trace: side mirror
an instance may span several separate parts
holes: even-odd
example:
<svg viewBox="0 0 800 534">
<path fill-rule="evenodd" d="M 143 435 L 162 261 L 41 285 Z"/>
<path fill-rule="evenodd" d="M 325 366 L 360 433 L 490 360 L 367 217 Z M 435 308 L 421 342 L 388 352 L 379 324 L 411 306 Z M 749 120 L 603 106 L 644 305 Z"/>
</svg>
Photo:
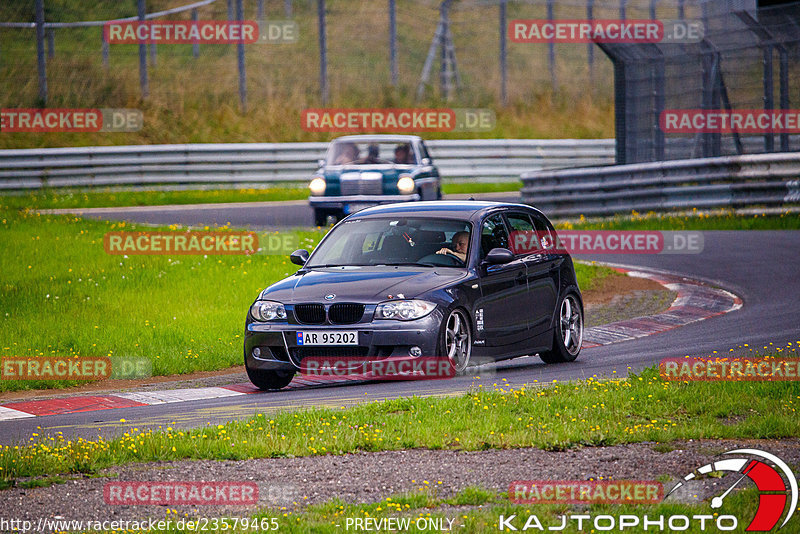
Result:
<svg viewBox="0 0 800 534">
<path fill-rule="evenodd" d="M 514 255 L 509 249 L 503 248 L 492 248 L 485 258 L 486 262 L 491 265 L 504 264 L 510 263 L 514 259 Z"/>
<path fill-rule="evenodd" d="M 326 160 L 324 159 L 319 159 L 318 162 L 318 166 L 320 167 L 324 167 L 326 163 Z"/>
<path fill-rule="evenodd" d="M 295 264 L 302 266 L 308 261 L 309 256 L 309 252 L 305 249 L 299 249 L 295 251 L 290 255 L 290 261 Z"/>
<path fill-rule="evenodd" d="M 421 163 L 424 165 L 430 165 L 431 163 L 431 159 L 426 157 L 421 160 Z"/>
</svg>

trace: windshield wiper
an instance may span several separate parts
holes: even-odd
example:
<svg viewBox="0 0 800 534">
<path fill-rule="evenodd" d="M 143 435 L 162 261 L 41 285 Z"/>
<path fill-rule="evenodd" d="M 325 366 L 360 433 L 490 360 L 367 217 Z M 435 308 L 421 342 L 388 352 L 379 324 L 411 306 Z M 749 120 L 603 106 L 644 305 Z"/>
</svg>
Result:
<svg viewBox="0 0 800 534">
<path fill-rule="evenodd" d="M 376 266 L 419 266 L 432 267 L 436 267 L 437 265 L 431 263 L 425 262 L 383 262 L 374 264 Z"/>
</svg>

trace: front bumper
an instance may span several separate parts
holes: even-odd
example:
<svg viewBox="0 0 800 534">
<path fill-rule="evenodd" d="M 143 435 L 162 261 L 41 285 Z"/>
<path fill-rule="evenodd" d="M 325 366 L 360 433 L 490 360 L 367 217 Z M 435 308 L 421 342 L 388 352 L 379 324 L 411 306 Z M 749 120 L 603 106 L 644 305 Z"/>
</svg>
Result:
<svg viewBox="0 0 800 534">
<path fill-rule="evenodd" d="M 420 319 L 409 321 L 383 320 L 343 325 L 329 324 L 322 325 L 280 324 L 250 322 L 246 323 L 244 342 L 245 359 L 248 368 L 264 370 L 295 370 L 300 368 L 303 357 L 321 356 L 333 358 L 361 357 L 378 359 L 392 357 L 409 356 L 409 349 L 415 346 L 421 348 L 421 356 L 427 357 L 436 356 L 440 328 L 443 318 L 442 311 L 438 307 L 430 314 Z M 328 331 L 339 331 L 358 332 L 358 345 L 332 346 L 297 345 L 297 332 Z M 252 354 L 255 348 L 259 348 L 260 356 Z"/>
<path fill-rule="evenodd" d="M 347 211 L 345 208 L 352 205 L 366 207 L 366 205 L 374 205 L 391 203 L 417 201 L 421 199 L 418 193 L 404 195 L 361 195 L 339 196 L 309 196 L 309 202 L 312 208 L 316 208 L 339 209 Z"/>
</svg>

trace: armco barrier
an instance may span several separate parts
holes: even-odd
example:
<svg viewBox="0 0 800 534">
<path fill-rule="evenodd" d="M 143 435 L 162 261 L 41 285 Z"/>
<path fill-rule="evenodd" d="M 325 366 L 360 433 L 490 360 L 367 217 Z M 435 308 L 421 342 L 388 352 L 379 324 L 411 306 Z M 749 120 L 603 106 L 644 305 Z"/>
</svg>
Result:
<svg viewBox="0 0 800 534">
<path fill-rule="evenodd" d="M 604 215 L 623 213 L 695 208 L 739 207 L 764 205 L 769 206 L 800 203 L 800 152 L 747 155 L 574 169 L 536 171 L 522 174 L 522 201 L 535 206 L 551 216 L 574 215 Z"/>
<path fill-rule="evenodd" d="M 328 143 L 267 143 L 261 144 L 199 144 L 0 150 L 0 191 L 29 190 L 45 187 L 76 187 L 85 188 L 97 186 L 179 188 L 224 185 L 255 185 L 273 182 L 307 182 L 317 167 L 317 161 L 325 156 Z M 425 143 L 445 180 L 475 180 L 517 179 L 523 172 L 542 169 L 611 164 L 614 158 L 614 139 L 593 140 L 432 140 Z"/>
</svg>

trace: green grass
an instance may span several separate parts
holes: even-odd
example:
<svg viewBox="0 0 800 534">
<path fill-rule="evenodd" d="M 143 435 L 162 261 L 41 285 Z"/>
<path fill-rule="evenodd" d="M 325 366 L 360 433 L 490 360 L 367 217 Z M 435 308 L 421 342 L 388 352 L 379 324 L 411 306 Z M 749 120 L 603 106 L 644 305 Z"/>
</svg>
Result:
<svg viewBox="0 0 800 534">
<path fill-rule="evenodd" d="M 515 515 L 510 523 L 521 532 L 529 516 L 535 515 L 546 532 L 549 526 L 557 530 L 562 523 L 562 515 L 591 515 L 590 519 L 584 521 L 584 528 L 579 531 L 577 519 L 568 519 L 565 529 L 557 531 L 569 533 L 592 532 L 592 518 L 602 515 L 610 515 L 618 519 L 623 514 L 637 516 L 641 522 L 646 514 L 651 520 L 665 514 L 665 525 L 669 515 L 684 515 L 690 518 L 701 514 L 710 515 L 714 512 L 707 503 L 691 504 L 678 503 L 671 500 L 657 505 L 628 505 L 596 504 L 588 505 L 550 504 L 524 505 L 510 503 L 505 494 L 479 489 L 486 496 L 480 502 L 466 506 L 455 507 L 464 497 L 475 492 L 475 488 L 466 488 L 451 498 L 439 497 L 435 488 L 420 488 L 416 492 L 388 497 L 377 503 L 348 503 L 335 499 L 328 502 L 286 512 L 282 510 L 264 510 L 255 517 L 277 517 L 281 531 L 290 533 L 313 532 L 322 534 L 339 533 L 347 528 L 346 519 L 369 518 L 379 519 L 391 517 L 410 519 L 410 527 L 406 532 L 430 532 L 427 518 L 452 519 L 452 531 L 469 534 L 499 531 L 499 516 L 506 518 Z M 726 499 L 724 509 L 716 513 L 737 516 L 737 528 L 730 532 L 744 533 L 749 522 L 755 515 L 758 504 L 758 491 L 752 487 L 731 493 Z M 707 532 L 715 529 L 711 520 L 702 531 L 698 520 L 686 532 Z M 608 520 L 599 522 L 603 527 L 608 525 Z M 530 531 L 542 531 L 532 525 Z M 356 528 L 352 522 L 349 529 Z"/>
<path fill-rule="evenodd" d="M 182 431 L 171 427 L 148 430 L 134 428 L 112 441 L 33 437 L 27 445 L 16 447 L 4 446 L 0 451 L 0 472 L 5 479 L 67 473 L 95 473 L 108 466 L 130 463 L 187 459 L 241 460 L 252 458 L 289 457 L 421 448 L 469 451 L 529 447 L 557 451 L 586 446 L 601 446 L 642 442 L 668 442 L 687 439 L 780 439 L 800 436 L 800 418 L 796 417 L 800 394 L 799 382 L 670 382 L 662 380 L 655 368 L 621 379 L 594 379 L 514 389 L 504 386 L 501 378 L 491 392 L 481 388 L 459 397 L 415 397 L 373 402 L 344 409 L 314 408 L 257 415 L 247 420 Z M 796 357 L 795 344 L 772 350 L 771 354 Z"/>
<path fill-rule="evenodd" d="M 308 189 L 297 184 L 277 184 L 272 187 L 262 188 L 194 190 L 178 191 L 116 191 L 90 190 L 46 190 L 20 195 L 0 195 L 0 204 L 13 208 L 54 209 L 135 206 L 173 205 L 209 203 L 253 202 L 304 200 L 309 196 Z M 521 185 L 519 181 L 504 181 L 502 182 L 482 182 L 474 183 L 466 182 L 444 183 L 442 189 L 445 194 L 460 194 L 518 191 Z"/>
<path fill-rule="evenodd" d="M 139 108 L 144 114 L 144 127 L 136 133 L 6 133 L 0 136 L 0 148 L 185 143 L 321 141 L 337 134 L 303 131 L 300 120 L 303 109 L 322 107 L 319 84 L 319 58 L 316 4 L 295 1 L 293 18 L 299 25 L 299 40 L 295 44 L 246 46 L 248 109 L 239 106 L 236 46 L 202 44 L 196 60 L 189 45 L 158 44 L 157 64 L 148 66 L 150 96 L 143 98 L 139 87 L 138 46 L 111 44 L 108 68 L 102 64 L 99 28 L 58 30 L 55 35 L 55 56 L 47 61 L 49 108 Z M 416 89 L 438 19 L 438 4 L 424 1 L 397 2 L 399 84 L 392 87 L 389 66 L 386 3 L 343 0 L 327 4 L 327 34 L 329 107 L 380 108 L 490 108 L 496 112 L 497 124 L 490 132 L 431 132 L 426 138 L 595 138 L 613 136 L 612 64 L 600 51 L 595 53 L 595 87 L 590 87 L 586 46 L 558 45 L 557 73 L 562 84 L 554 94 L 547 71 L 546 45 L 514 44 L 508 45 L 508 103 L 501 104 L 498 53 L 499 42 L 496 5 L 474 5 L 451 12 L 453 38 L 458 54 L 461 87 L 448 101 L 437 87 L 438 57 L 433 66 L 432 84 L 421 99 L 416 99 Z M 39 106 L 35 41 L 31 29 L 4 29 L 0 37 L 4 60 L 0 64 L 0 108 L 26 108 Z M 135 15 L 135 4 L 108 0 L 82 4 L 63 0 L 50 0 L 45 5 L 47 21 L 107 20 Z M 33 2 L 6 2 L 0 5 L 0 21 L 33 21 Z M 544 6 L 509 4 L 507 18 L 542 18 L 547 14 Z M 225 2 L 198 9 L 200 19 L 226 19 Z M 285 20 L 281 4 L 267 2 L 266 19 Z M 170 0 L 149 0 L 148 11 L 176 7 Z M 571 6 L 555 6 L 555 17 L 569 18 Z M 255 3 L 245 2 L 246 18 L 254 18 Z M 364 21 L 380 21 L 364 32 Z M 169 19 L 188 19 L 188 12 Z M 603 16 L 604 8 L 598 6 L 596 16 Z"/>
<path fill-rule="evenodd" d="M 222 255 L 130 256 L 109 255 L 103 249 L 103 236 L 107 231 L 136 229 L 130 225 L 65 216 L 50 216 L 0 209 L 0 268 L 4 274 L 0 294 L 2 334 L 1 356 L 116 356 L 143 357 L 152 361 L 154 375 L 165 375 L 220 369 L 241 364 L 243 323 L 247 308 L 261 289 L 298 269 L 283 255 L 226 256 Z M 66 386 L 64 382 L 18 381 L 2 380 L 0 390 Z M 313 230 L 292 232 L 298 245 L 312 249 L 323 233 Z"/>
<path fill-rule="evenodd" d="M 48 356 L 57 357 L 119 356 L 149 359 L 152 363 L 154 375 L 181 374 L 204 370 L 216 370 L 242 364 L 243 324 L 248 307 L 263 288 L 296 271 L 297 267 L 289 262 L 287 249 L 278 255 L 255 254 L 251 256 L 153 255 L 108 255 L 103 248 L 103 235 L 110 231 L 138 229 L 130 224 L 13 210 L 7 207 L 0 209 L 0 248 L 7 253 L 0 255 L 3 278 L 0 288 L 0 323 L 4 335 L 0 348 L 0 357 Z M 0 391 L 75 385 L 61 381 L 25 381 L 1 380 Z M 321 230 L 288 231 L 294 239 L 291 248 L 313 248 L 325 232 Z M 580 287 L 591 287 L 594 276 L 608 276 L 605 268 L 578 266 Z"/>
</svg>

